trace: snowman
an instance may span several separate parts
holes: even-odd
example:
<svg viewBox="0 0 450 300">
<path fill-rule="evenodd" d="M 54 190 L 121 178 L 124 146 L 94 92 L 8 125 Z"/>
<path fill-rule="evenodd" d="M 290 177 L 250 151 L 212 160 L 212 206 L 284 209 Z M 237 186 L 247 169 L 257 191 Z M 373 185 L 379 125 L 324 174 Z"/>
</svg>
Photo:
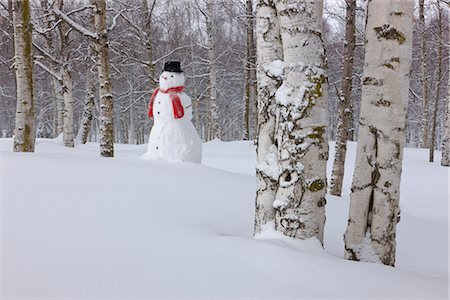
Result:
<svg viewBox="0 0 450 300">
<path fill-rule="evenodd" d="M 184 93 L 184 76 L 180 67 L 180 62 L 176 61 L 170 61 L 165 63 L 163 71 L 159 79 L 159 88 L 156 89 L 151 97 L 149 108 L 149 117 L 154 119 L 154 123 L 150 135 L 147 152 L 143 157 L 150 159 L 160 159 L 171 162 L 187 162 L 200 163 L 202 156 L 202 143 L 192 123 L 192 103 L 190 97 Z"/>
</svg>

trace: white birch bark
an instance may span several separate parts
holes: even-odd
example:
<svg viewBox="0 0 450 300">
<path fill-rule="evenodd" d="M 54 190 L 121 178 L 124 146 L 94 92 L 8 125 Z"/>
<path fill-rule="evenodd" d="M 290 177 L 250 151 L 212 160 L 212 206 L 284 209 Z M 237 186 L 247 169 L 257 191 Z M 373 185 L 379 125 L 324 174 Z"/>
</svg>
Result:
<svg viewBox="0 0 450 300">
<path fill-rule="evenodd" d="M 88 67 L 86 73 L 86 97 L 84 106 L 84 110 L 82 118 L 80 125 L 79 132 L 78 136 L 82 144 L 86 144 L 92 126 L 93 114 L 95 103 L 96 81 L 94 78 L 93 70 L 91 69 L 92 61 L 95 61 L 95 57 L 97 53 L 97 44 L 91 39 L 88 43 Z M 89 31 L 95 31 L 95 18 L 92 13 L 89 17 Z"/>
<path fill-rule="evenodd" d="M 330 184 L 330 194 L 338 196 L 341 196 L 345 167 L 347 144 L 349 137 L 349 131 L 350 123 L 352 119 L 351 99 L 353 68 L 353 61 L 355 42 L 355 22 L 356 0 L 346 0 L 347 9 L 346 10 L 346 28 L 344 48 L 344 58 L 342 80 L 342 88 L 339 96 L 339 115 L 336 139 L 335 153 Z"/>
<path fill-rule="evenodd" d="M 443 73 L 443 41 L 444 37 L 443 34 L 442 17 L 443 19 L 442 13 L 442 9 L 439 1 L 436 2 L 438 13 L 438 56 L 437 69 L 438 67 L 437 81 L 435 85 L 434 98 L 434 103 L 432 116 L 431 129 L 429 148 L 429 162 L 434 162 L 434 153 L 436 141 L 437 114 L 440 95 L 441 82 Z"/>
<path fill-rule="evenodd" d="M 280 172 L 279 185 L 274 203 L 275 213 L 275 228 L 285 235 L 300 239 L 315 237 L 323 244 L 323 232 L 325 220 L 326 164 L 328 157 L 327 129 L 328 117 L 328 109 L 327 98 L 325 94 L 327 78 L 325 72 L 325 52 L 321 34 L 323 1 L 303 0 L 275 0 L 280 27 L 281 37 L 283 47 L 284 67 L 284 80 L 276 94 L 276 98 L 278 114 L 277 142 L 279 154 Z"/>
<path fill-rule="evenodd" d="M 352 260 L 380 262 L 387 265 L 395 265 L 396 227 L 400 215 L 399 204 L 400 182 L 406 121 L 406 108 L 409 92 L 409 79 L 412 51 L 412 26 L 414 2 L 399 0 L 373 0 L 368 2 L 368 13 L 366 25 L 366 49 L 361 108 L 356 163 L 353 180 L 348 225 L 345 235 L 345 257 Z"/>
<path fill-rule="evenodd" d="M 208 63 L 209 85 L 209 135 L 208 133 L 209 139 L 221 139 L 221 134 L 219 122 L 219 118 L 217 100 L 217 79 L 216 58 L 215 33 L 213 21 L 213 17 L 215 10 L 214 1 L 206 1 L 207 11 L 206 19 L 206 23 L 208 55 Z"/>
<path fill-rule="evenodd" d="M 64 145 L 67 147 L 74 147 L 74 140 L 75 136 L 74 131 L 74 122 L 73 118 L 74 114 L 74 109 L 73 104 L 74 106 L 73 89 L 73 82 L 72 77 L 68 68 L 68 65 L 64 65 L 61 70 L 62 76 L 62 88 L 64 103 L 64 116 L 63 139 Z"/>
<path fill-rule="evenodd" d="M 262 227 L 269 222 L 274 221 L 275 213 L 273 205 L 278 184 L 279 170 L 277 155 L 277 148 L 275 144 L 275 94 L 282 81 L 282 48 L 276 11 L 272 0 L 259 0 L 256 7 L 256 11 L 257 67 L 257 83 L 258 119 L 257 152 L 256 176 L 257 184 L 255 218 L 255 224 L 254 233 L 257 234 L 261 232 Z"/>
<path fill-rule="evenodd" d="M 442 145 L 442 152 L 441 165 L 444 166 L 450 166 L 450 67 L 449 69 L 447 96 L 445 110 L 444 122 L 443 127 L 444 125 L 444 131 Z M 448 20 L 448 24 L 450 24 L 450 2 L 448 5 L 448 14 L 447 12 Z M 448 30 L 449 35 L 448 40 L 449 42 L 450 40 L 450 30 Z M 450 55 L 448 59 L 450 62 Z"/>
<path fill-rule="evenodd" d="M 17 106 L 13 146 L 13 150 L 17 152 L 34 152 L 35 144 L 35 119 L 33 89 L 33 66 L 32 43 L 32 29 L 30 17 L 30 4 L 29 0 L 15 0 L 13 4 L 14 45 L 15 53 L 14 61 L 17 89 Z"/>
<path fill-rule="evenodd" d="M 422 133 L 421 138 L 421 147 L 425 148 L 429 147 L 429 119 L 428 121 L 429 113 L 428 85 L 427 76 L 427 60 L 426 37 L 425 33 L 426 29 L 424 7 L 424 0 L 419 0 L 419 23 L 421 35 L 421 47 L 422 75 L 421 79 L 422 85 L 422 112 L 421 129 Z"/>
<path fill-rule="evenodd" d="M 113 114 L 113 104 L 112 87 L 110 75 L 110 67 L 108 41 L 106 23 L 106 0 L 91 0 L 91 4 L 94 4 L 95 23 L 98 39 L 97 38 L 98 48 L 97 58 L 98 62 L 99 91 L 100 105 L 100 153 L 102 157 L 114 157 L 114 143 Z"/>
</svg>

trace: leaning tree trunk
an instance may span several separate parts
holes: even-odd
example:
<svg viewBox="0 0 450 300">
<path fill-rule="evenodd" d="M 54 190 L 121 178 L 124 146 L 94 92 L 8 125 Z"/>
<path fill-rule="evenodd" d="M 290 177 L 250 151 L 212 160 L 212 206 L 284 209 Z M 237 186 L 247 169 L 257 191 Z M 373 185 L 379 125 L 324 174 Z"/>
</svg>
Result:
<svg viewBox="0 0 450 300">
<path fill-rule="evenodd" d="M 252 94 L 255 83 L 254 54 L 254 41 L 253 18 L 253 0 L 247 0 L 246 7 L 246 32 L 247 36 L 246 55 L 245 66 L 244 64 L 245 72 L 245 79 L 244 102 L 244 131 L 243 140 L 250 140 L 250 106 L 251 98 L 257 96 L 254 94 Z"/>
<path fill-rule="evenodd" d="M 326 90 L 327 77 L 325 71 L 325 51 L 321 34 L 322 22 L 322 1 L 299 0 L 275 0 L 280 27 L 284 61 L 284 80 L 276 94 L 277 109 L 279 109 L 277 135 L 277 140 L 280 169 L 279 186 L 274 204 L 275 212 L 275 229 L 285 235 L 300 239 L 315 237 L 323 244 L 323 232 L 325 220 L 326 166 L 328 155 L 327 130 L 328 116 L 328 108 L 327 97 L 323 94 Z"/>
<path fill-rule="evenodd" d="M 348 225 L 345 235 L 345 258 L 353 260 L 377 262 L 393 266 L 395 262 L 396 234 L 396 225 L 399 220 L 400 211 L 399 206 L 400 180 L 402 168 L 402 161 L 406 122 L 406 109 L 409 93 L 409 79 L 412 51 L 412 26 L 414 2 L 399 0 L 373 0 L 368 2 L 368 12 L 366 26 L 366 49 L 359 131 L 359 139 L 357 149 L 356 165 L 353 180 Z"/>
<path fill-rule="evenodd" d="M 355 22 L 356 0 L 346 0 L 347 7 L 345 40 L 344 45 L 344 58 L 342 80 L 342 89 L 339 98 L 339 116 L 335 149 L 335 155 L 330 184 L 330 194 L 337 196 L 341 196 L 345 167 L 347 144 L 349 137 L 349 126 L 352 119 L 351 99 L 353 68 L 353 62 L 355 43 Z"/>
<path fill-rule="evenodd" d="M 440 93 L 441 82 L 443 70 L 443 41 L 444 35 L 443 37 L 442 16 L 442 8 L 440 7 L 440 3 L 438 0 L 437 4 L 438 8 L 438 22 L 439 22 L 438 26 L 439 30 L 438 35 L 439 44 L 438 49 L 438 68 L 437 81 L 435 86 L 434 99 L 434 104 L 432 118 L 431 136 L 429 146 L 429 162 L 434 162 L 434 153 L 436 141 L 436 136 L 437 116 Z"/>
<path fill-rule="evenodd" d="M 277 153 L 277 148 L 275 144 L 275 94 L 282 81 L 282 47 L 279 35 L 279 27 L 275 8 L 272 1 L 259 0 L 256 8 L 256 12 L 257 64 L 258 100 L 258 119 L 257 154 L 256 175 L 257 185 L 255 219 L 255 224 L 254 233 L 257 234 L 261 232 L 263 226 L 270 222 L 274 223 L 275 213 L 273 206 L 278 185 L 279 171 Z"/>
<path fill-rule="evenodd" d="M 429 146 L 429 122 L 428 118 L 429 112 L 428 86 L 427 72 L 427 60 L 426 37 L 426 29 L 424 7 L 424 0 L 419 0 L 419 23 L 421 35 L 421 50 L 422 72 L 421 76 L 422 88 L 422 112 L 421 129 L 422 133 L 421 140 L 421 147 L 426 148 Z"/>
<path fill-rule="evenodd" d="M 93 72 L 92 67 L 92 61 L 95 61 L 95 57 L 98 51 L 97 45 L 93 40 L 89 40 L 88 45 L 88 67 L 86 71 L 86 97 L 84 106 L 84 110 L 80 126 L 79 133 L 79 138 L 82 144 L 86 143 L 91 130 L 93 117 L 93 113 L 95 106 L 95 101 L 96 83 Z M 91 14 L 89 16 L 89 30 L 95 32 L 95 16 Z"/>
<path fill-rule="evenodd" d="M 106 25 L 106 0 L 91 0 L 93 5 L 95 6 L 95 25 L 98 36 L 98 50 L 97 57 L 99 85 L 100 111 L 100 152 L 102 157 L 114 157 L 114 143 L 113 116 L 113 104 L 112 87 L 110 75 L 110 67 L 108 41 Z"/>
<path fill-rule="evenodd" d="M 30 15 L 30 5 L 29 0 L 16 0 L 13 4 L 14 43 L 15 55 L 15 68 L 17 91 L 17 104 L 13 150 L 17 152 L 34 152 L 35 144 L 35 119 L 33 89 L 33 66 L 32 43 L 32 29 Z"/>
<path fill-rule="evenodd" d="M 448 84 L 446 106 L 445 110 L 444 125 L 444 133 L 443 137 L 441 165 L 444 166 L 450 166 L 450 67 L 449 69 Z M 450 12 L 448 15 L 449 21 L 449 25 L 450 23 Z M 450 30 L 448 30 L 449 34 L 449 36 L 448 40 L 450 41 Z M 449 10 L 450 8 L 450 2 L 449 4 Z"/>
<path fill-rule="evenodd" d="M 214 1 L 207 1 L 207 9 L 208 15 L 206 19 L 207 42 L 208 52 L 208 62 L 209 84 L 209 139 L 221 139 L 221 134 L 219 122 L 219 118 L 217 100 L 217 80 L 216 57 L 215 34 L 213 18 L 215 12 Z"/>
</svg>

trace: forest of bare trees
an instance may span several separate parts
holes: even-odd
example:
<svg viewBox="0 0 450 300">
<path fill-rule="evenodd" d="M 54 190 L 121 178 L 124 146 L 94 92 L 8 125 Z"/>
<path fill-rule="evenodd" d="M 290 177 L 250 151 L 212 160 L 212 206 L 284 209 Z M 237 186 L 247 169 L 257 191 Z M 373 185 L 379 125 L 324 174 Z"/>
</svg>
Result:
<svg viewBox="0 0 450 300">
<path fill-rule="evenodd" d="M 103 97 L 98 96 L 102 89 L 93 92 L 93 83 L 104 77 L 97 75 L 96 52 L 92 34 L 96 25 L 89 21 L 93 16 L 95 1 L 30 1 L 30 21 L 32 25 L 32 46 L 36 129 L 36 137 L 54 138 L 64 131 L 64 144 L 71 146 L 75 137 L 99 142 L 106 123 L 111 124 L 110 133 L 118 143 L 145 143 L 152 123 L 145 115 L 149 97 L 156 84 L 156 77 L 164 61 L 175 59 L 181 60 L 187 75 L 187 87 L 194 99 L 194 122 L 203 140 L 215 138 L 226 140 L 254 138 L 255 122 L 257 117 L 255 97 L 255 45 L 251 38 L 254 21 L 248 10 L 249 1 L 209 1 L 199 0 L 170 2 L 141 0 L 125 1 L 106 1 L 105 30 L 98 42 L 107 37 L 111 78 L 111 93 L 103 90 Z M 406 145 L 412 147 L 438 148 L 442 146 L 448 72 L 448 33 L 447 10 L 445 1 L 430 0 L 417 2 L 414 26 L 413 53 L 407 120 Z M 365 3 L 353 0 L 354 12 L 346 12 L 346 1 L 325 1 L 323 22 L 329 81 L 329 136 L 331 140 L 343 135 L 343 129 L 338 130 L 342 107 L 340 99 L 350 105 L 343 117 L 343 128 L 348 127 L 348 140 L 357 138 L 364 46 Z M 13 3 L 18 1 L 2 0 L 0 9 L 0 39 L 2 47 L 0 54 L 0 94 L 2 106 L 0 128 L 1 136 L 10 137 L 14 134 L 16 107 L 16 92 L 14 74 Z M 347 16 L 355 13 L 354 46 L 345 43 Z M 102 116 L 104 95 L 111 96 L 114 103 L 112 121 L 106 121 Z M 345 67 L 346 74 L 342 73 L 344 61 L 351 61 L 347 58 L 352 47 L 353 68 Z M 347 74 L 352 69 L 352 87 L 349 87 Z M 72 22 L 65 22 L 61 15 L 67 16 Z M 92 117 L 92 125 L 85 122 Z M 351 102 L 347 99 L 351 92 Z"/>
</svg>

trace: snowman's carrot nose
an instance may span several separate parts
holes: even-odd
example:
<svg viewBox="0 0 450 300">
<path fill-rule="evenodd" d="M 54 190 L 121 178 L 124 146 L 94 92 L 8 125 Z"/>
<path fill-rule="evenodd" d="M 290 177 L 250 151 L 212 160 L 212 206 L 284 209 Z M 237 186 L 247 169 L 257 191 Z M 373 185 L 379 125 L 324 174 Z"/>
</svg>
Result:
<svg viewBox="0 0 450 300">
<path fill-rule="evenodd" d="M 167 77 L 162 76 L 163 79 L 167 80 Z"/>
</svg>

